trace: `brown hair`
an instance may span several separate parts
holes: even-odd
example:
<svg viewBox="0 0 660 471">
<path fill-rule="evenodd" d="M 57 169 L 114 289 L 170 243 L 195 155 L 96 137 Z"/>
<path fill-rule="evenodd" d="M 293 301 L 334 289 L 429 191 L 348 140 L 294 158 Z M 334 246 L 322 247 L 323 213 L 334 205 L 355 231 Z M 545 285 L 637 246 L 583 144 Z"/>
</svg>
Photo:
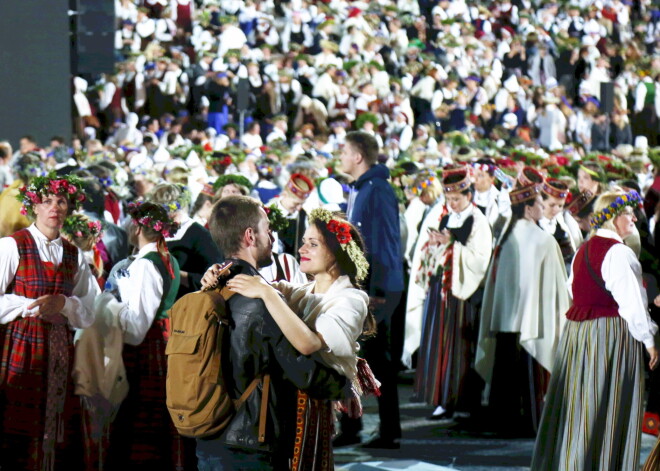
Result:
<svg viewBox="0 0 660 471">
<path fill-rule="evenodd" d="M 341 274 L 348 276 L 352 284 L 358 289 L 362 288 L 357 279 L 357 268 L 355 264 L 351 259 L 347 251 L 343 249 L 337 238 L 337 235 L 329 230 L 327 223 L 320 219 L 316 219 L 311 222 L 321 234 L 328 249 L 335 257 L 336 262 Z M 361 251 L 366 253 L 365 244 L 360 233 L 354 225 L 349 222 L 339 214 L 335 214 L 332 218 L 342 224 L 347 224 L 350 229 L 350 234 L 353 240 Z M 362 335 L 366 337 L 375 335 L 377 323 L 370 308 L 364 323 Z"/>
<path fill-rule="evenodd" d="M 229 196 L 219 200 L 213 207 L 208 223 L 210 232 L 213 240 L 225 255 L 229 257 L 235 255 L 240 251 L 242 238 L 246 230 L 250 228 L 257 231 L 258 225 L 261 219 L 263 211 L 261 203 L 253 198 L 245 196 Z"/>
<path fill-rule="evenodd" d="M 378 159 L 378 152 L 379 148 L 376 139 L 371 134 L 361 131 L 348 132 L 346 136 L 346 143 L 350 143 L 354 150 L 360 154 L 361 154 L 364 159 L 369 166 L 372 166 L 376 164 Z"/>
</svg>

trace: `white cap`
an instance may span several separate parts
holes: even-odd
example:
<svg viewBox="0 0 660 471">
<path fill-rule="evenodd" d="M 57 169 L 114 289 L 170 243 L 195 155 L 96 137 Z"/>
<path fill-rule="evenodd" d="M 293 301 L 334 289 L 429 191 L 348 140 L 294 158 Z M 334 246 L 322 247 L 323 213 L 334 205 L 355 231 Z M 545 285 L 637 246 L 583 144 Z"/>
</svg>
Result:
<svg viewBox="0 0 660 471">
<path fill-rule="evenodd" d="M 329 204 L 340 204 L 344 202 L 344 198 L 343 191 L 341 184 L 336 180 L 332 178 L 325 178 L 318 186 L 318 191 L 322 202 L 324 202 L 324 205 Z"/>
</svg>

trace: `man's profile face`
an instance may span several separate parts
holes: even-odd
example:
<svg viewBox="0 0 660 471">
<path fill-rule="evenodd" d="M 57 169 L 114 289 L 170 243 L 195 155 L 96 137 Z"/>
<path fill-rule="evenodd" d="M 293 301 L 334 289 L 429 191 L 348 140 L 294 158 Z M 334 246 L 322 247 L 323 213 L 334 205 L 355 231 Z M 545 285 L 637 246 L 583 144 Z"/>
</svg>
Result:
<svg viewBox="0 0 660 471">
<path fill-rule="evenodd" d="M 272 252 L 273 238 L 269 226 L 269 222 L 266 213 L 262 210 L 262 217 L 255 232 L 256 241 L 255 241 L 257 269 L 269 266 L 272 264 Z"/>
</svg>

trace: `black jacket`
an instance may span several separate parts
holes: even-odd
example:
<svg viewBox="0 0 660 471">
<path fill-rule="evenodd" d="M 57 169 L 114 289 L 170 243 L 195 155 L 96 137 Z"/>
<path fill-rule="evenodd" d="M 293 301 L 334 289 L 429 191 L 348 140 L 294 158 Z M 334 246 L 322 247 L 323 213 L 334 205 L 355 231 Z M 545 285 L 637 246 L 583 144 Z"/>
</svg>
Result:
<svg viewBox="0 0 660 471">
<path fill-rule="evenodd" d="M 295 435 L 297 389 L 305 390 L 311 397 L 321 399 L 339 399 L 347 378 L 330 368 L 324 366 L 312 356 L 305 356 L 297 352 L 284 336 L 261 300 L 235 295 L 228 300 L 228 309 L 231 315 L 229 350 L 229 362 L 224 364 L 224 378 L 229 381 L 227 387 L 233 398 L 238 398 L 258 374 L 270 373 L 271 377 L 265 444 L 258 443 L 258 428 L 262 389 L 261 384 L 239 409 L 223 436 L 226 446 L 246 448 L 265 453 L 292 453 Z M 231 276 L 238 274 L 258 275 L 258 271 L 244 260 L 231 259 L 234 263 L 231 270 Z"/>
</svg>

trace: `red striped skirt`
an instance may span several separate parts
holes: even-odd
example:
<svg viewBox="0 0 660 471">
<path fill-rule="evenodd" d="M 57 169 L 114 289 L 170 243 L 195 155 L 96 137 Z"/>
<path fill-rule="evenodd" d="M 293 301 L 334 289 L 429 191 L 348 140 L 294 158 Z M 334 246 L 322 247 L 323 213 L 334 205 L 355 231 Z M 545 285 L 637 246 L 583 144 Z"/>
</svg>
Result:
<svg viewBox="0 0 660 471">
<path fill-rule="evenodd" d="M 43 443 L 46 408 L 48 372 L 48 336 L 51 325 L 34 318 L 20 318 L 7 324 L 0 325 L 0 468 L 11 470 L 41 470 L 44 466 L 44 456 Z M 61 440 L 56 440 L 54 462 L 55 469 L 64 469 L 71 470 L 82 469 L 83 453 L 81 443 L 82 436 L 79 401 L 75 395 L 71 373 L 73 362 L 73 333 L 68 331 L 67 344 L 67 352 L 69 356 L 69 367 L 64 408 L 61 418 L 61 427 L 58 433 Z"/>
<path fill-rule="evenodd" d="M 144 469 L 148 465 L 158 466 L 159 471 L 188 469 L 185 463 L 184 444 L 173 424 L 166 406 L 166 391 L 167 359 L 165 352 L 169 323 L 169 319 L 162 319 L 154 322 L 140 346 L 124 345 L 123 356 L 129 387 L 129 392 L 111 426 L 110 449 L 108 455 L 109 468 L 125 471 L 132 469 Z"/>
</svg>

